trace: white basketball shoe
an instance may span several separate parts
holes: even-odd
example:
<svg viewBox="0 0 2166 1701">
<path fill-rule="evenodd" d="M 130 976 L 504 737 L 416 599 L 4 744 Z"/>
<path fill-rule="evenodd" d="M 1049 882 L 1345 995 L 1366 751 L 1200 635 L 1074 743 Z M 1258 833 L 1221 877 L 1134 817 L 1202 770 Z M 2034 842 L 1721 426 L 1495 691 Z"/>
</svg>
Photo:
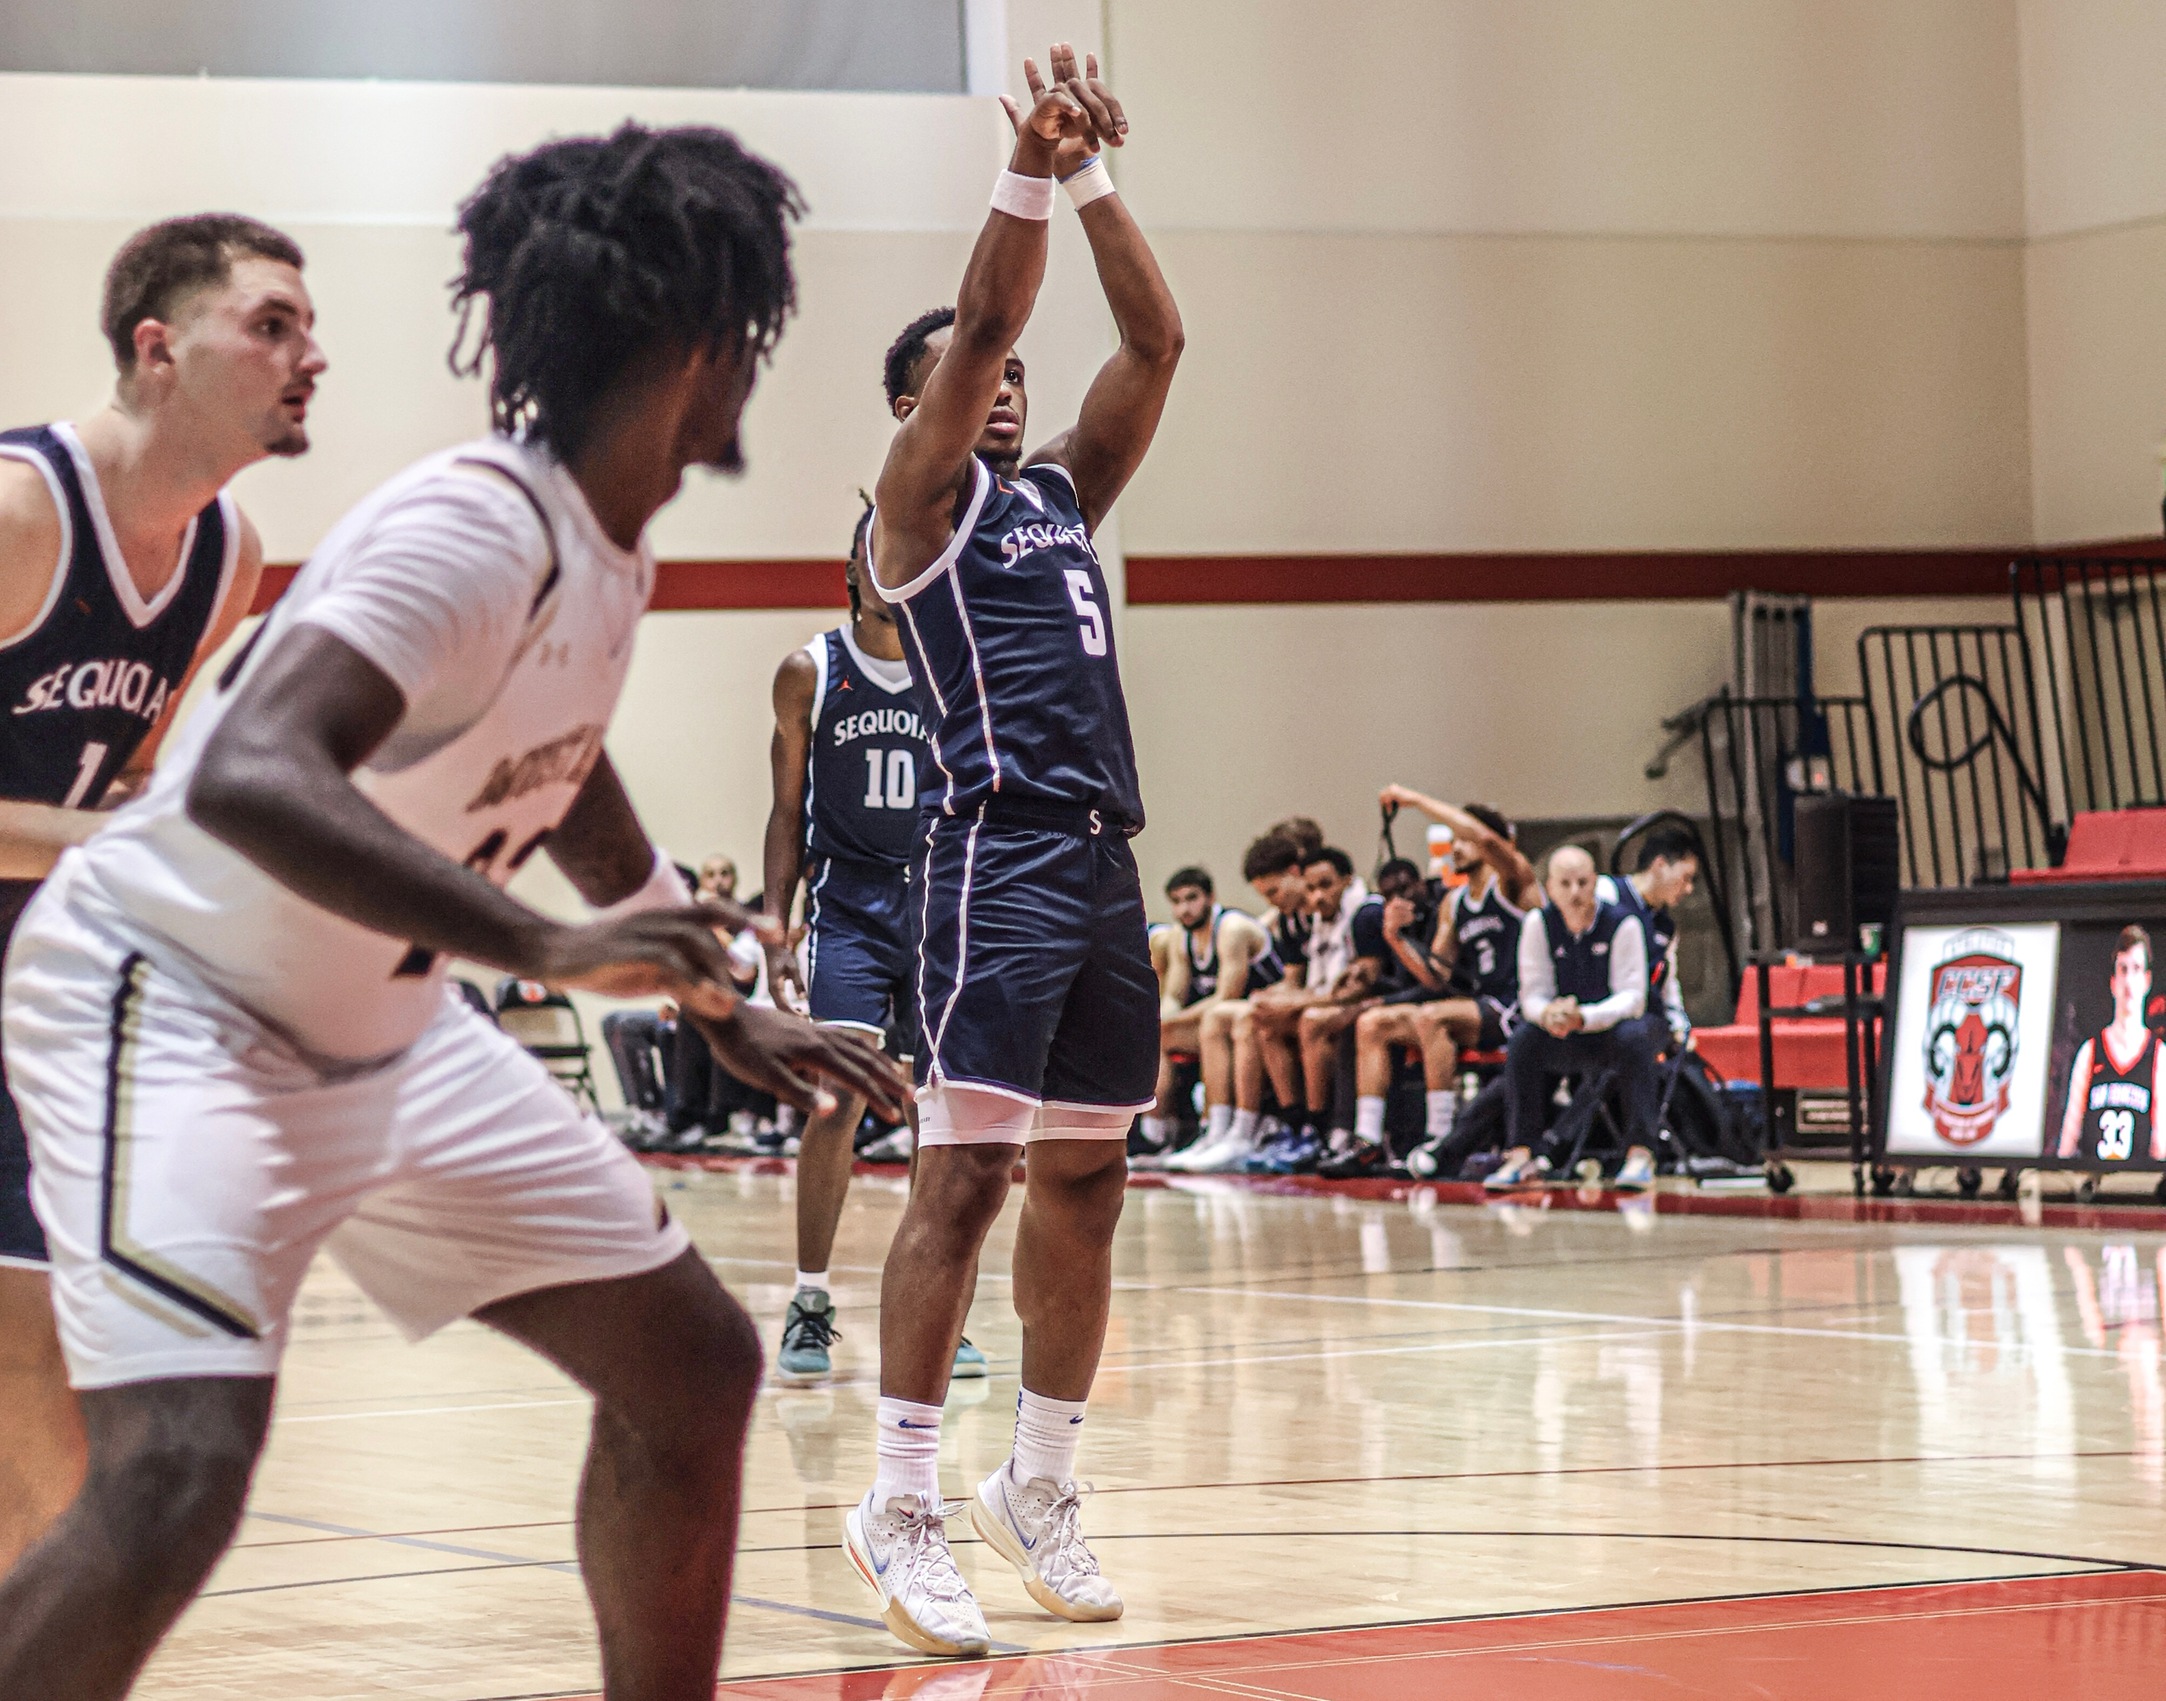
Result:
<svg viewBox="0 0 2166 1701">
<path fill-rule="evenodd" d="M 984 1616 L 956 1566 L 948 1542 L 944 1518 L 959 1506 L 928 1504 L 916 1496 L 895 1496 L 878 1508 L 871 1493 L 845 1516 L 846 1550 L 859 1575 L 881 1600 L 883 1622 L 898 1639 L 919 1652 L 942 1656 L 983 1656 L 991 1640 Z"/>
<path fill-rule="evenodd" d="M 979 1536 L 1017 1571 L 1030 1595 L 1048 1612 L 1072 1622 L 1102 1622 L 1121 1618 L 1125 1606 L 1120 1596 L 1105 1579 L 1080 1530 L 1078 1489 L 1073 1482 L 1058 1484 L 1042 1478 L 1018 1484 L 1005 1464 L 980 1484 L 969 1506 L 972 1525 Z"/>
</svg>

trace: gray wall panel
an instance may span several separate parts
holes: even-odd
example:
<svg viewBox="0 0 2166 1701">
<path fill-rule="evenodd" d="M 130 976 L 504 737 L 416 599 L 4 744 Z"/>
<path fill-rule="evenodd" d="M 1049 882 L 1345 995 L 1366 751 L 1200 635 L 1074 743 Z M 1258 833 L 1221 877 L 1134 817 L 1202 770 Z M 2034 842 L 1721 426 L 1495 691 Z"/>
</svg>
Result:
<svg viewBox="0 0 2166 1701">
<path fill-rule="evenodd" d="M 617 85 L 963 92 L 965 58 L 960 0 L 518 0 L 5 0 L 0 5 L 0 71 L 352 78 Z"/>
</svg>

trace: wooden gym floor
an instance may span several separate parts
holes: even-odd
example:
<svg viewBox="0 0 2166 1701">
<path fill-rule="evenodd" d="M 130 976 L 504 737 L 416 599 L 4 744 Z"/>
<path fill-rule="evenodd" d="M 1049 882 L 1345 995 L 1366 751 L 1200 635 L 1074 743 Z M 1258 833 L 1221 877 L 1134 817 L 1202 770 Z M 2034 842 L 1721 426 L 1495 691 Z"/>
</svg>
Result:
<svg viewBox="0 0 2166 1701">
<path fill-rule="evenodd" d="M 957 1543 L 996 1637 L 995 1659 L 960 1667 L 918 1663 L 887 1637 L 838 1546 L 840 1513 L 869 1483 L 878 1265 L 902 1201 L 899 1172 L 861 1175 L 837 1250 L 838 1378 L 829 1388 L 764 1390 L 748 1463 L 747 1512 L 723 1694 L 772 1701 L 885 1697 L 1148 1701 L 1161 1697 L 1799 1697 L 1971 1701 L 1978 1693 L 2149 1697 L 2166 1659 L 2166 1376 L 2159 1333 L 2166 1213 L 1888 1205 L 1547 1195 L 1504 1206 L 1407 1187 L 1349 1192 L 1212 1179 L 1133 1188 L 1122 1229 L 1113 1331 L 1085 1442 L 1086 1525 L 1130 1609 L 1119 1624 L 1072 1628 L 1044 1618 L 974 1539 Z M 566 1519 L 583 1439 L 584 1401 L 544 1365 L 471 1325 L 410 1349 L 327 1264 L 306 1286 L 272 1442 L 239 1543 L 150 1669 L 139 1693 L 154 1700 L 590 1697 L 597 1672 Z M 657 1170 L 670 1202 L 773 1341 L 792 1270 L 787 1165 Z M 1018 1344 L 1004 1278 L 1009 1224 L 990 1244 L 971 1329 L 994 1373 L 950 1398 L 943 1482 L 958 1495 L 1005 1454 Z"/>
</svg>

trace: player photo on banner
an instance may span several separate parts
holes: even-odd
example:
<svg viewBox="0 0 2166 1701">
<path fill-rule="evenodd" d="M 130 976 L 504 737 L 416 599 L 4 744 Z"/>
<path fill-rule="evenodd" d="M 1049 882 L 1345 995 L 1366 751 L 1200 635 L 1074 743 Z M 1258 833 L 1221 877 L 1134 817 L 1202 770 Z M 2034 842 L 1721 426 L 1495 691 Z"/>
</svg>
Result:
<svg viewBox="0 0 2166 1701">
<path fill-rule="evenodd" d="M 2046 1106 L 2060 932 L 2059 923 L 1911 927 L 1904 934 L 1892 1047 L 1886 1149 L 1889 1153 L 1969 1163 L 1995 1158 L 2038 1157 L 2045 1148 Z"/>
<path fill-rule="evenodd" d="M 2155 990 L 2154 942 L 2166 936 L 2166 917 L 2121 925 L 2064 925 L 2045 1118 L 2048 1157 L 2091 1167 L 2166 1161 L 2166 1127 L 2160 1120 L 2161 1027 L 2166 1024 L 2166 990 Z"/>
</svg>

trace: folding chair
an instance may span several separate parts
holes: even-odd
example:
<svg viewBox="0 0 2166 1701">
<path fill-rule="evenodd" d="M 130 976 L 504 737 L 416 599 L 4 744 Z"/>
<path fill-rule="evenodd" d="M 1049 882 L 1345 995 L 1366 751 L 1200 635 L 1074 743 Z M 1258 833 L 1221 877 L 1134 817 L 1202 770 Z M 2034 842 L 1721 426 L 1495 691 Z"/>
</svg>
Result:
<svg viewBox="0 0 2166 1701">
<path fill-rule="evenodd" d="M 566 994 L 552 991 L 539 983 L 508 976 L 498 984 L 494 1014 L 501 1028 L 540 1062 L 574 1098 L 599 1115 L 598 1091 L 591 1068 L 591 1052 L 577 1008 Z"/>
</svg>

